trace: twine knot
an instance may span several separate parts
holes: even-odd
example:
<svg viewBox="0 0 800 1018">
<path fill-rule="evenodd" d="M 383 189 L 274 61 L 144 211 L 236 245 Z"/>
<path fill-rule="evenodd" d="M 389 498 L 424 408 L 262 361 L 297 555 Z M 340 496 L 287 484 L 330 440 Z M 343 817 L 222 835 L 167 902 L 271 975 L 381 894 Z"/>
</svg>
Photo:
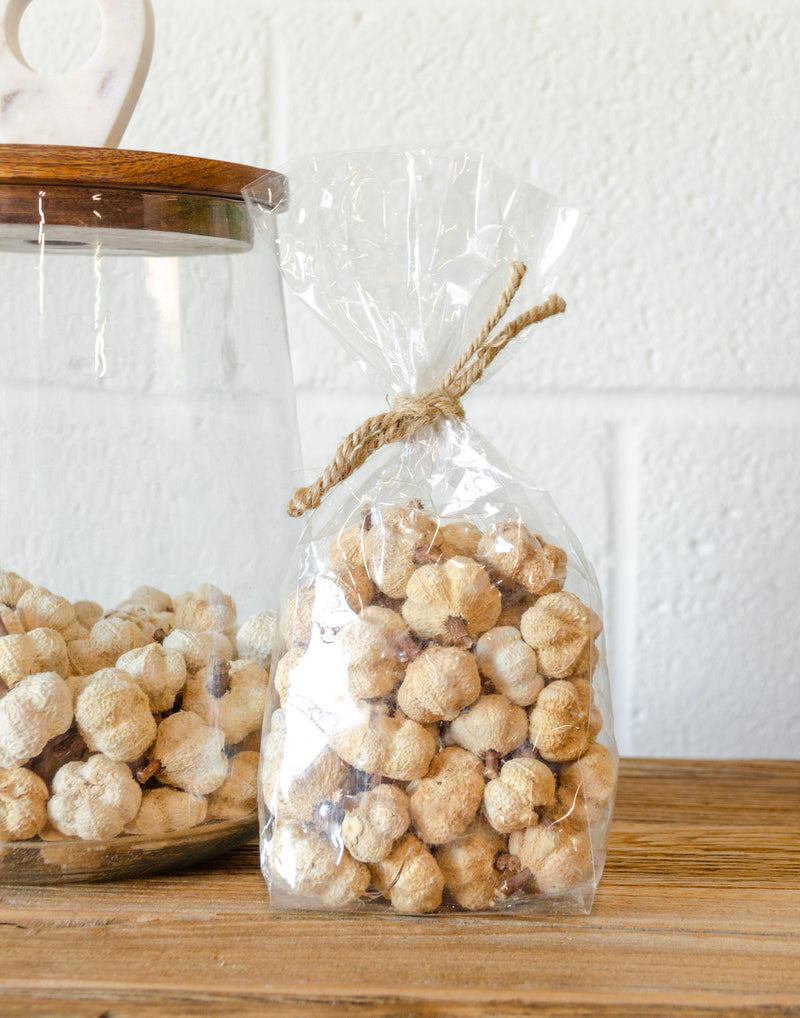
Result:
<svg viewBox="0 0 800 1018">
<path fill-rule="evenodd" d="M 492 338 L 492 333 L 505 314 L 520 285 L 526 269 L 522 263 L 514 262 L 511 266 L 511 277 L 494 311 L 478 335 L 442 379 L 439 385 L 421 394 L 397 396 L 388 411 L 367 420 L 341 443 L 332 461 L 313 485 L 295 490 L 287 508 L 288 515 L 297 517 L 318 506 L 326 493 L 353 473 L 371 454 L 384 445 L 405 439 L 444 418 L 453 418 L 463 422 L 465 415 L 460 399 L 480 378 L 494 359 L 516 335 L 529 326 L 565 310 L 565 302 L 556 295 L 551 295 L 542 305 L 532 308 L 509 323 Z"/>
<path fill-rule="evenodd" d="M 465 416 L 463 407 L 458 397 L 443 389 L 433 389 L 427 392 L 417 395 L 399 395 L 393 401 L 390 412 L 392 416 L 396 415 L 400 418 L 407 418 L 413 421 L 420 421 L 420 428 L 443 417 L 449 417 L 463 420 Z"/>
</svg>

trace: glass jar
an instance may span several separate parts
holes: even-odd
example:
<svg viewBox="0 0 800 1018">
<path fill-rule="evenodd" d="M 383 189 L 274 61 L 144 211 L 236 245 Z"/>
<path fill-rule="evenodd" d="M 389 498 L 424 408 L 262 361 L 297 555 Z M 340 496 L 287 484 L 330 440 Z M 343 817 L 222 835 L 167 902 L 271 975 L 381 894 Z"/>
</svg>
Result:
<svg viewBox="0 0 800 1018">
<path fill-rule="evenodd" d="M 0 261 L 3 281 L 0 379 L 0 882 L 41 882 L 112 877 L 172 868 L 210 856 L 256 833 L 255 778 L 272 618 L 295 524 L 284 515 L 293 477 L 300 467 L 294 395 L 278 272 L 266 238 L 253 232 L 240 190 L 258 177 L 278 208 L 285 202 L 285 179 L 251 167 L 162 154 L 102 149 L 8 145 L 0 147 Z"/>
</svg>

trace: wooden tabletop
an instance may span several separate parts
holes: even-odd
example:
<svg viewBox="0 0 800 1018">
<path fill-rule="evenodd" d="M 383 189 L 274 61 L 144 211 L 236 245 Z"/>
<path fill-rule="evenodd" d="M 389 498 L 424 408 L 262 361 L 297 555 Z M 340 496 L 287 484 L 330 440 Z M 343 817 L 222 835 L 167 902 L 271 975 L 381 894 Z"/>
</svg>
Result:
<svg viewBox="0 0 800 1018">
<path fill-rule="evenodd" d="M 607 867 L 590 916 L 555 919 L 458 915 L 436 918 L 300 915 L 270 910 L 254 844 L 239 849 L 203 868 L 124 883 L 53 888 L 0 888 L 0 1016 L 107 1018 L 193 1016 L 393 1016 L 491 1018 L 529 1014 L 575 1018 L 598 1015 L 685 1018 L 712 1016 L 800 1016 L 800 762 L 624 760 Z"/>
</svg>

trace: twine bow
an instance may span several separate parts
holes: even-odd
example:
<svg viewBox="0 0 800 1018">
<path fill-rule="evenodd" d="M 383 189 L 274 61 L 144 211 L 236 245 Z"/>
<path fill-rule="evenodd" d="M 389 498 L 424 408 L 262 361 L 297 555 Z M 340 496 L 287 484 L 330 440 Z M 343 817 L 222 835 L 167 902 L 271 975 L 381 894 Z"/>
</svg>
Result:
<svg viewBox="0 0 800 1018">
<path fill-rule="evenodd" d="M 505 315 L 524 277 L 526 266 L 519 262 L 512 262 L 509 282 L 500 296 L 496 308 L 474 340 L 443 377 L 438 386 L 418 395 L 403 395 L 396 397 L 388 411 L 369 418 L 343 440 L 330 463 L 312 485 L 295 490 L 287 509 L 289 516 L 298 517 L 318 506 L 327 492 L 344 480 L 366 461 L 370 455 L 386 444 L 402 440 L 415 434 L 444 417 L 464 420 L 461 398 L 480 378 L 495 358 L 516 335 L 529 326 L 566 310 L 565 302 L 558 295 L 552 295 L 541 305 L 532 308 L 511 321 L 492 338 L 491 334 Z"/>
</svg>

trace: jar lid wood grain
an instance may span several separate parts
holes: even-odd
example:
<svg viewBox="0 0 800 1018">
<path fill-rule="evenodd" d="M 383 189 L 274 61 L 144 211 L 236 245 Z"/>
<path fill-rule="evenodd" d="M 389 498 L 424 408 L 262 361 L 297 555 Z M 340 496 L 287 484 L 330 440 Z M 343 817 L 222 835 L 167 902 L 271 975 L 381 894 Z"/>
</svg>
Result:
<svg viewBox="0 0 800 1018">
<path fill-rule="evenodd" d="M 105 253 L 149 253 L 165 255 L 247 250 L 252 244 L 252 233 L 240 189 L 265 176 L 276 211 L 286 203 L 286 180 L 282 175 L 251 166 L 187 156 L 129 150 L 11 144 L 0 146 L 0 249 L 23 251 L 46 246 L 53 250 L 96 250 L 100 245 Z"/>
</svg>

